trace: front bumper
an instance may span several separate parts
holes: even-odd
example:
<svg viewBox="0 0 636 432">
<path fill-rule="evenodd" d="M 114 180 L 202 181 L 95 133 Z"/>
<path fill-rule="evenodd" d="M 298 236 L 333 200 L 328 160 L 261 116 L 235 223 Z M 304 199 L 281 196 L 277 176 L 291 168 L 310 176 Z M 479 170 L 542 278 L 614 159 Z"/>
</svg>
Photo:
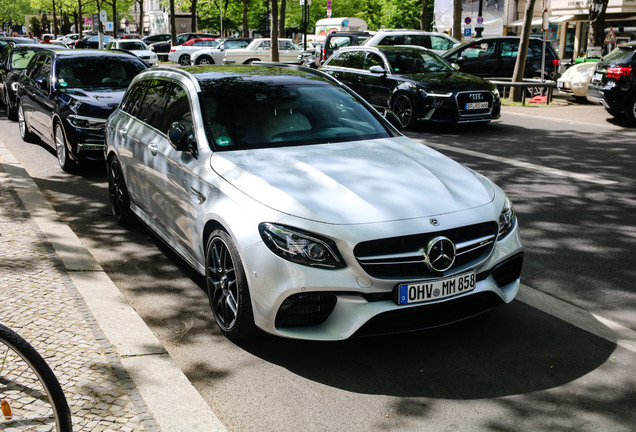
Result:
<svg viewBox="0 0 636 432">
<path fill-rule="evenodd" d="M 269 333 L 285 337 L 315 340 L 340 340 L 355 336 L 408 331 L 439 326 L 465 319 L 485 311 L 499 304 L 511 302 L 518 293 L 523 255 L 523 249 L 517 225 L 510 234 L 496 243 L 488 257 L 473 268 L 463 271 L 475 271 L 477 275 L 476 289 L 440 300 L 399 306 L 394 299 L 398 284 L 410 281 L 394 279 L 382 279 L 370 276 L 350 257 L 345 257 L 348 267 L 338 270 L 325 270 L 301 266 L 288 262 L 271 253 L 263 243 L 256 244 L 242 251 L 242 255 L 249 283 L 255 322 L 258 327 Z"/>
</svg>

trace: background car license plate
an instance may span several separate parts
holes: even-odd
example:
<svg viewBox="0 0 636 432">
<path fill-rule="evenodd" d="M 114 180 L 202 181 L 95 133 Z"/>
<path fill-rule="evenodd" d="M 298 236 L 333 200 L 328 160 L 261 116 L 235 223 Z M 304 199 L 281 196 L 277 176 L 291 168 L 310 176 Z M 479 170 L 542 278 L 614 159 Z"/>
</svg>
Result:
<svg viewBox="0 0 636 432">
<path fill-rule="evenodd" d="M 473 272 L 450 278 L 406 284 L 400 284 L 398 287 L 398 305 L 418 303 L 442 299 L 474 290 L 476 285 L 476 277 L 474 272 Z"/>
<path fill-rule="evenodd" d="M 471 103 L 466 103 L 465 108 L 466 110 L 485 109 L 489 108 L 489 103 L 487 102 L 469 102 Z"/>
</svg>

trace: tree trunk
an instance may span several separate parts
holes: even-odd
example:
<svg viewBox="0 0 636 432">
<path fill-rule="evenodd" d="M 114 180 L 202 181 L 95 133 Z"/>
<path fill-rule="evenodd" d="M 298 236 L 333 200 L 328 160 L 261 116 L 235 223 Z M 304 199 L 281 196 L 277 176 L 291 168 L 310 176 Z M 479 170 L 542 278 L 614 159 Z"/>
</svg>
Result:
<svg viewBox="0 0 636 432">
<path fill-rule="evenodd" d="M 462 0 L 454 0 L 453 13 L 453 25 L 452 36 L 456 39 L 461 41 L 462 39 L 461 21 L 463 8 L 462 7 Z"/>
<path fill-rule="evenodd" d="M 249 1 L 251 0 L 242 0 L 243 5 L 242 16 L 242 37 L 246 38 L 249 37 L 248 18 L 248 9 Z"/>
<path fill-rule="evenodd" d="M 428 0 L 421 0 L 420 22 L 420 29 L 423 30 L 428 30 Z"/>
<path fill-rule="evenodd" d="M 52 1 L 53 19 L 53 32 L 56 38 L 58 35 L 58 29 L 57 18 L 57 14 L 55 6 L 55 0 Z"/>
<path fill-rule="evenodd" d="M 278 39 L 279 35 L 278 33 L 279 29 L 278 24 L 278 0 L 271 0 L 271 28 L 270 32 L 271 36 L 271 62 L 278 62 L 279 60 Z"/>
<path fill-rule="evenodd" d="M 191 31 L 196 33 L 198 31 L 197 16 L 197 0 L 191 0 L 191 10 L 190 8 L 191 14 Z"/>
<path fill-rule="evenodd" d="M 175 0 L 171 0 L 169 1 L 170 25 L 171 41 L 173 45 L 176 45 L 176 29 L 175 8 Z"/>
<path fill-rule="evenodd" d="M 602 49 L 604 44 L 605 34 L 604 34 L 606 10 L 608 4 L 608 0 L 591 0 L 590 3 L 589 13 L 590 29 L 589 27 L 587 54 L 588 57 L 600 58 L 602 55 Z"/>
<path fill-rule="evenodd" d="M 137 32 L 141 37 L 145 36 L 143 34 L 144 29 L 143 25 L 144 9 L 144 0 L 137 0 L 137 4 L 139 5 L 139 19 L 137 23 Z"/>
<path fill-rule="evenodd" d="M 518 53 L 512 78 L 512 82 L 522 82 L 524 77 L 527 54 L 529 43 L 529 37 L 532 25 L 533 12 L 536 0 L 527 0 L 526 7 L 524 13 L 524 17 Z M 526 89 L 519 87 L 512 87 L 510 95 L 510 100 L 517 102 L 521 101 L 522 92 Z"/>
<path fill-rule="evenodd" d="M 284 38 L 286 37 L 285 26 L 286 3 L 286 0 L 281 0 L 280 10 L 279 29 L 279 35 L 280 37 Z"/>
<path fill-rule="evenodd" d="M 117 18 L 117 15 L 116 0 L 112 0 L 112 10 L 113 30 L 113 36 L 116 40 L 118 36 L 119 22 Z"/>
</svg>

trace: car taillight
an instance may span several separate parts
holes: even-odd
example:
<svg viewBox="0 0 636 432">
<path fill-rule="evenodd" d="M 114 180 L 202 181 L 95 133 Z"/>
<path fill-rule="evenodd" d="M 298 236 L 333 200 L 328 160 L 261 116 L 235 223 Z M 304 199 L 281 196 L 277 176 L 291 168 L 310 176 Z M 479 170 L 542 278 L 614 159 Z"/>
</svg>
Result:
<svg viewBox="0 0 636 432">
<path fill-rule="evenodd" d="M 553 61 L 552 60 L 554 66 L 557 67 L 560 65 L 560 60 L 555 58 Z"/>
<path fill-rule="evenodd" d="M 608 78 L 617 79 L 619 79 L 627 77 L 632 74 L 632 67 L 630 66 L 620 66 L 618 67 L 611 67 L 608 69 L 606 74 Z"/>
</svg>

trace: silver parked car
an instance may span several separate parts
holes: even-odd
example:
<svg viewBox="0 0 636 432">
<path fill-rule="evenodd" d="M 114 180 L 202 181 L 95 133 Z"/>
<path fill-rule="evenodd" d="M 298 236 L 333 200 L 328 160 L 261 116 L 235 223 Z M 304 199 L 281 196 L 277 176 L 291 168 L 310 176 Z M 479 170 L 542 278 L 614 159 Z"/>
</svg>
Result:
<svg viewBox="0 0 636 432">
<path fill-rule="evenodd" d="M 289 66 L 246 65 L 148 69 L 137 76 L 107 123 L 106 150 L 111 208 L 116 220 L 125 225 L 136 216 L 206 278 L 210 305 L 218 326 L 229 338 L 245 338 L 261 330 L 284 337 L 322 340 L 340 340 L 356 335 L 403 331 L 441 325 L 468 318 L 499 304 L 511 302 L 519 290 L 523 250 L 513 206 L 502 190 L 482 176 L 402 134 L 358 96 L 321 71 Z"/>
</svg>

